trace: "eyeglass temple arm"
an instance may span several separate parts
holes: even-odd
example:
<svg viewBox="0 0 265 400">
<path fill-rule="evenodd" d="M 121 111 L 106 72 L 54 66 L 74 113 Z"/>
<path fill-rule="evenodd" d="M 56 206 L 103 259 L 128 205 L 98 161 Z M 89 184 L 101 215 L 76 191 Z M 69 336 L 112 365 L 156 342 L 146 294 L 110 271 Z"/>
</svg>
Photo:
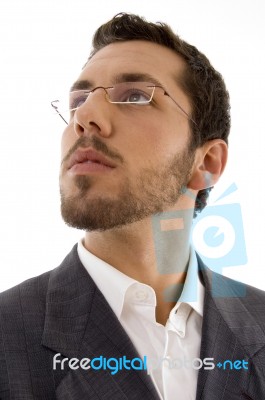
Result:
<svg viewBox="0 0 265 400">
<path fill-rule="evenodd" d="M 164 95 L 165 95 L 171 98 L 172 100 L 178 107 L 187 117 L 190 121 L 192 121 L 198 128 L 198 125 L 189 115 L 176 101 L 172 98 L 168 92 L 164 91 Z"/>
<path fill-rule="evenodd" d="M 52 101 L 51 104 L 51 105 L 59 115 L 66 124 L 68 125 L 68 123 L 63 117 L 59 111 L 57 106 L 54 104 L 52 104 L 58 102 L 58 100 L 54 100 L 56 101 Z"/>
</svg>

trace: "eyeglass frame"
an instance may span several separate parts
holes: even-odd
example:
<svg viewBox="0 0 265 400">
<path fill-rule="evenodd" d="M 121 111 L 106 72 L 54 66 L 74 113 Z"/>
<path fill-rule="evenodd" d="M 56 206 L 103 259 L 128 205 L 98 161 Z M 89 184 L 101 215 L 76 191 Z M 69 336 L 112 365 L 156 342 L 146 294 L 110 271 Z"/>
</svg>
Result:
<svg viewBox="0 0 265 400">
<path fill-rule="evenodd" d="M 121 82 L 124 83 L 139 83 L 139 82 L 148 84 L 147 87 L 152 87 L 153 91 L 151 95 L 149 100 L 145 102 L 119 102 L 111 101 L 109 96 L 108 89 L 113 89 L 115 85 L 113 86 L 108 87 L 98 86 L 92 89 L 81 89 L 73 91 L 74 92 L 80 92 L 84 91 L 88 92 L 88 94 L 87 98 L 88 98 L 90 94 L 94 92 L 98 89 L 103 89 L 105 92 L 105 97 L 108 102 L 112 104 L 116 104 L 125 105 L 134 104 L 136 105 L 143 106 L 147 105 L 151 103 L 154 95 L 155 89 L 155 88 L 159 88 L 163 90 L 165 95 L 169 97 L 186 116 L 190 121 L 192 121 L 198 128 L 198 125 L 189 115 L 179 104 L 162 86 L 147 82 L 142 81 L 136 81 L 134 82 Z M 70 124 L 64 119 L 64 118 L 58 109 L 53 103 L 59 102 L 61 100 L 55 100 L 51 102 L 51 105 L 59 115 L 64 122 L 68 125 Z M 73 111 L 78 109 L 80 107 L 85 103 L 87 99 L 86 99 L 82 105 L 78 107 L 69 110 L 69 111 Z"/>
</svg>

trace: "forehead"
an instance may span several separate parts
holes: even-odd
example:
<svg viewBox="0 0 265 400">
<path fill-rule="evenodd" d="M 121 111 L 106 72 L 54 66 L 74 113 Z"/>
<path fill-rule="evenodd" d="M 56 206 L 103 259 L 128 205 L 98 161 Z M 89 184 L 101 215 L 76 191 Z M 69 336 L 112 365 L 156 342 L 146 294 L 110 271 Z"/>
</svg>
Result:
<svg viewBox="0 0 265 400">
<path fill-rule="evenodd" d="M 113 43 L 100 50 L 87 62 L 78 79 L 79 80 L 87 80 L 92 81 L 94 85 L 108 86 L 114 82 L 116 76 L 124 73 L 141 74 L 146 74 L 152 76 L 166 86 L 176 84 L 178 78 L 180 78 L 186 66 L 184 60 L 172 50 L 160 45 L 145 41 L 126 41 L 128 42 Z"/>
</svg>

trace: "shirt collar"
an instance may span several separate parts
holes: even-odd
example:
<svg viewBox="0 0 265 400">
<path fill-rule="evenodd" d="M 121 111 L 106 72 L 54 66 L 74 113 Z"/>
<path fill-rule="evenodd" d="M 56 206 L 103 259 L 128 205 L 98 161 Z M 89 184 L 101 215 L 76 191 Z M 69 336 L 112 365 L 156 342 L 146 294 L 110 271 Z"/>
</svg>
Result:
<svg viewBox="0 0 265 400">
<path fill-rule="evenodd" d="M 187 272 L 186 280 L 180 297 L 175 307 L 173 307 L 177 309 L 180 304 L 183 303 L 189 304 L 202 318 L 203 315 L 203 310 L 204 294 L 205 290 L 203 285 L 201 282 L 199 277 L 198 264 L 196 253 L 193 247 L 191 247 L 189 264 Z"/>
<path fill-rule="evenodd" d="M 127 291 L 130 286 L 138 282 L 135 280 L 124 274 L 109 264 L 100 259 L 87 250 L 84 246 L 81 239 L 78 243 L 78 247 L 77 249 L 80 260 L 94 281 L 97 286 L 104 296 L 118 318 L 119 320 L 120 318 L 123 307 L 125 296 Z"/>
<path fill-rule="evenodd" d="M 97 286 L 104 296 L 116 315 L 120 319 L 124 304 L 126 293 L 131 286 L 136 284 L 145 286 L 152 290 L 152 288 L 135 280 L 124 274 L 115 268 L 94 255 L 85 248 L 81 239 L 78 243 L 78 253 L 80 260 L 94 281 Z M 203 316 L 203 310 L 204 288 L 199 278 L 198 269 L 198 264 L 195 250 L 191 247 L 189 263 L 186 278 L 181 295 L 178 301 L 170 314 L 175 313 L 179 307 L 181 303 L 188 303 L 199 315 Z"/>
</svg>

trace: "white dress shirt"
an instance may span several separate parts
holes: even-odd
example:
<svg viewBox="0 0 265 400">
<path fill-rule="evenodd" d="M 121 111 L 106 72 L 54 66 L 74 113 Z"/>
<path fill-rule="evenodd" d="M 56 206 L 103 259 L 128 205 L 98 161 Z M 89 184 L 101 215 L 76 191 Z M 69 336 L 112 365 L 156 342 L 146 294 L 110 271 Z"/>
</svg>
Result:
<svg viewBox="0 0 265 400">
<path fill-rule="evenodd" d="M 78 244 L 78 254 L 82 263 L 104 296 L 130 338 L 141 357 L 147 356 L 147 369 L 162 400 L 174 400 L 179 397 L 183 400 L 195 400 L 197 383 L 198 370 L 194 368 L 198 363 L 191 363 L 195 358 L 199 358 L 200 352 L 203 309 L 204 289 L 198 275 L 198 265 L 195 250 L 191 249 L 188 269 L 186 279 L 180 297 L 171 311 L 165 326 L 156 322 L 155 314 L 156 300 L 156 294 L 152 288 L 127 276 L 86 250 L 81 239 Z"/>
</svg>

